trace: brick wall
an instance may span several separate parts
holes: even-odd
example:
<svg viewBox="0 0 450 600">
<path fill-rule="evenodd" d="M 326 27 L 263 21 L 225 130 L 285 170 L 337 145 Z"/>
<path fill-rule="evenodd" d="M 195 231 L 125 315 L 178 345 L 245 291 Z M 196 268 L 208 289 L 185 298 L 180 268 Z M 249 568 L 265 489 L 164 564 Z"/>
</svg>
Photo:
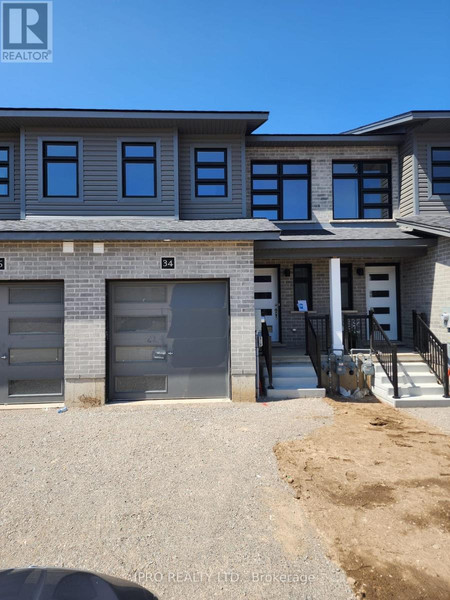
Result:
<svg viewBox="0 0 450 600">
<path fill-rule="evenodd" d="M 251 160 L 311 160 L 311 191 L 312 221 L 328 222 L 333 218 L 332 195 L 332 161 L 336 159 L 390 159 L 392 163 L 392 191 L 393 217 L 397 216 L 398 208 L 398 191 L 399 187 L 398 170 L 398 152 L 396 147 L 388 146 L 367 146 L 363 147 L 339 146 L 294 146 L 286 147 L 264 146 L 250 146 L 246 147 L 247 177 L 247 215 L 251 216 Z"/>
<path fill-rule="evenodd" d="M 293 271 L 294 264 L 312 264 L 313 304 L 312 314 L 330 314 L 330 307 L 329 300 L 330 296 L 329 277 L 329 259 L 303 259 L 299 258 L 294 261 L 290 259 L 263 259 L 259 260 L 256 256 L 255 262 L 256 266 L 280 266 L 281 337 L 283 343 L 289 346 L 298 346 L 303 347 L 305 343 L 304 330 L 304 315 L 294 310 L 294 294 Z M 353 282 L 353 311 L 359 314 L 367 313 L 366 296 L 365 275 L 357 275 L 357 269 L 371 263 L 399 263 L 398 259 L 393 260 L 376 258 L 368 259 L 341 259 L 341 264 L 352 264 Z M 287 277 L 284 272 L 288 268 L 291 274 Z"/>
<path fill-rule="evenodd" d="M 62 254 L 62 243 L 43 243 L 0 243 L 0 256 L 6 257 L 6 271 L 0 271 L 0 280 L 64 280 L 65 296 L 65 377 L 67 390 L 67 381 L 104 379 L 106 371 L 105 359 L 106 281 L 121 279 L 228 279 L 230 284 L 231 349 L 232 394 L 234 399 L 254 399 L 255 354 L 254 343 L 254 295 L 253 272 L 253 244 L 249 242 L 217 243 L 105 243 L 104 255 L 93 254 L 91 243 L 75 243 L 75 254 Z M 176 271 L 160 271 L 160 260 L 161 256 L 176 256 Z"/>
<path fill-rule="evenodd" d="M 427 256 L 411 259 L 404 259 L 402 266 L 402 315 L 406 341 L 412 344 L 412 309 L 425 313 L 432 330 L 442 342 L 450 343 L 450 332 L 442 325 L 440 316 L 444 307 L 450 308 L 450 238 L 438 238 L 438 245 L 428 249 Z"/>
</svg>

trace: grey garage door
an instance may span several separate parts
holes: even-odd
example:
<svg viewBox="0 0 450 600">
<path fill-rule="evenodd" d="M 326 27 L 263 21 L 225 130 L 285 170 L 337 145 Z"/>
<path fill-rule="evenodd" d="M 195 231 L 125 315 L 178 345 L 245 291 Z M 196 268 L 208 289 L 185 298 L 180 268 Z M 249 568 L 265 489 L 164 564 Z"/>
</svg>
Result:
<svg viewBox="0 0 450 600">
<path fill-rule="evenodd" d="M 63 348 L 64 344 L 63 327 L 64 302 L 63 297 L 63 284 L 58 282 L 52 283 L 43 282 L 35 283 L 0 283 L 0 403 L 9 404 L 61 402 L 63 398 Z"/>
<path fill-rule="evenodd" d="M 130 282 L 110 282 L 109 289 L 109 384 L 108 396 L 110 400 L 121 400 L 229 397 L 229 325 L 228 292 L 226 281 L 174 281 L 166 282 L 144 281 Z"/>
</svg>

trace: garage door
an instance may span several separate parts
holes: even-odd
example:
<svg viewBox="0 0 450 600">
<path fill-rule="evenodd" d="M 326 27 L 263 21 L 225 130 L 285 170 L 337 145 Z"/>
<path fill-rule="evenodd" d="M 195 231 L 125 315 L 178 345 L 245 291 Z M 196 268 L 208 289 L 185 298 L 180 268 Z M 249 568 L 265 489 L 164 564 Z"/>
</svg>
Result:
<svg viewBox="0 0 450 600">
<path fill-rule="evenodd" d="M 226 282 L 193 281 L 162 282 L 140 281 L 136 282 L 111 282 L 109 288 L 109 383 L 108 396 L 110 400 L 124 400 L 229 397 L 229 324 L 228 291 Z"/>
<path fill-rule="evenodd" d="M 63 326 L 64 303 L 63 298 L 63 283 L 16 283 L 0 284 L 0 403 L 7 404 L 61 402 L 63 398 L 63 349 L 64 345 Z"/>
</svg>

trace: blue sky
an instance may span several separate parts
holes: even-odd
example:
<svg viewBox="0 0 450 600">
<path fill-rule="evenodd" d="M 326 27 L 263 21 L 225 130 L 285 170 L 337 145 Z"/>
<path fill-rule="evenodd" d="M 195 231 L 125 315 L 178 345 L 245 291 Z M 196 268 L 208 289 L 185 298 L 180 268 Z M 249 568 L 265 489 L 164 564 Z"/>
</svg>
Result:
<svg viewBox="0 0 450 600">
<path fill-rule="evenodd" d="M 271 118 L 259 132 L 302 133 L 338 132 L 412 109 L 450 109 L 450 1 L 430 0 L 426 3 L 415 0 L 270 0 L 229 0 L 222 2 L 207 0 L 54 0 L 54 62 L 50 64 L 0 64 L 0 106 L 167 109 L 270 110 Z"/>
</svg>

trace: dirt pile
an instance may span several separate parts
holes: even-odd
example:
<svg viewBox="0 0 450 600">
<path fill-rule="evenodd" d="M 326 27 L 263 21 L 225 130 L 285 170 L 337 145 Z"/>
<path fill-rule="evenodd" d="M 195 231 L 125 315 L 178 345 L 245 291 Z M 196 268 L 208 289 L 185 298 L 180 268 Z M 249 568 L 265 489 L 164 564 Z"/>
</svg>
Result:
<svg viewBox="0 0 450 600">
<path fill-rule="evenodd" d="M 450 600 L 450 436 L 404 413 L 382 404 L 361 404 L 341 403 L 329 400 L 335 411 L 335 419 L 332 425 L 320 428 L 306 439 L 278 444 L 275 449 L 281 475 L 294 487 L 296 495 L 315 525 L 325 538 L 330 554 L 346 571 L 350 582 L 360 597 L 372 600 Z"/>
</svg>

